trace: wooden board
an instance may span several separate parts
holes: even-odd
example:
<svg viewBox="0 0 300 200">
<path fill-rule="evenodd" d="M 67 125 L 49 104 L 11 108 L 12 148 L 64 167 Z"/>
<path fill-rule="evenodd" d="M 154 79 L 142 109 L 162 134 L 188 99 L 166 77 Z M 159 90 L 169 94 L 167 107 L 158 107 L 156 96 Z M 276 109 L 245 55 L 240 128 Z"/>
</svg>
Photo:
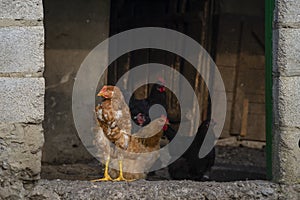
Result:
<svg viewBox="0 0 300 200">
<path fill-rule="evenodd" d="M 241 129 L 240 136 L 245 137 L 247 135 L 248 125 L 248 117 L 249 105 L 249 101 L 248 99 L 244 99 L 243 104 L 243 111 L 241 123 Z"/>
<path fill-rule="evenodd" d="M 205 48 L 209 51 L 212 47 L 211 30 L 213 10 L 211 6 L 213 1 L 200 0 L 176 0 L 172 1 L 164 0 L 157 1 L 149 0 L 136 0 L 128 1 L 112 0 L 111 33 L 114 34 L 133 28 L 150 26 L 170 28 L 186 34 L 196 40 Z M 207 89 L 201 77 L 196 72 L 191 65 L 183 60 L 180 56 L 168 52 L 164 52 L 157 50 L 149 49 L 147 50 L 138 50 L 130 53 L 130 64 L 127 59 L 122 58 L 118 60 L 112 69 L 110 79 L 116 82 L 123 72 L 128 69 L 128 62 L 131 68 L 138 65 L 148 63 L 161 63 L 169 66 L 181 73 L 189 82 L 196 92 L 198 98 L 194 99 L 187 97 L 186 105 L 180 105 L 183 109 L 189 108 L 192 116 L 195 116 L 196 110 L 190 107 L 200 102 L 202 118 L 206 119 L 208 112 L 208 94 Z M 186 88 L 180 88 L 180 80 L 179 75 L 160 73 L 166 80 L 171 82 L 171 90 L 180 92 L 183 97 Z M 178 102 L 172 93 L 167 92 L 168 106 L 168 114 L 175 118 L 179 118 L 179 106 Z M 145 98 L 149 90 L 146 86 L 135 92 L 136 98 Z M 197 118 L 192 117 L 190 122 L 191 128 Z M 138 83 L 140 78 L 132 76 L 132 80 Z M 209 70 L 202 74 L 209 77 Z M 185 49 L 184 43 L 178 49 Z"/>
<path fill-rule="evenodd" d="M 218 40 L 217 59 L 216 61 L 225 84 L 227 96 L 228 106 L 232 108 L 229 113 L 227 110 L 226 122 L 222 137 L 227 137 L 228 134 L 235 135 L 243 135 L 245 139 L 265 141 L 265 126 L 264 122 L 265 114 L 265 80 L 263 39 L 264 35 L 263 21 L 261 18 L 253 17 L 245 17 L 241 18 L 234 15 L 231 16 L 227 14 L 220 17 L 220 33 Z M 245 98 L 248 102 L 248 106 L 245 105 Z M 228 123 L 230 123 L 230 127 L 228 131 Z M 246 116 L 246 110 L 248 113 Z"/>
</svg>

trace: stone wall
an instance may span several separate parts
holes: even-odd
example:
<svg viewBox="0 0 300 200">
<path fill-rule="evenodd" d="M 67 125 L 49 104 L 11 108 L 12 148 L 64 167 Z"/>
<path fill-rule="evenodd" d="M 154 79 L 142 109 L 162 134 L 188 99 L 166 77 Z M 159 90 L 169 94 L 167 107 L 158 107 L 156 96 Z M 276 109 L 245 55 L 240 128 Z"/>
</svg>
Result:
<svg viewBox="0 0 300 200">
<path fill-rule="evenodd" d="M 43 16 L 43 6 L 41 0 L 1 0 L 0 5 L 0 36 L 1 40 L 0 47 L 0 133 L 0 199 L 23 199 L 26 194 L 26 189 L 31 188 L 30 184 L 40 179 L 41 163 L 41 151 L 44 141 L 42 123 L 44 116 L 44 103 L 45 85 L 43 76 L 44 66 L 44 39 Z M 300 6 L 299 1 L 277 0 L 276 5 L 274 27 L 274 42 L 273 46 L 274 56 L 274 83 L 273 87 L 274 117 L 273 166 L 274 180 L 286 183 L 300 183 L 300 152 L 299 148 L 300 130 L 300 91 L 300 44 L 299 40 L 300 34 Z"/>
<path fill-rule="evenodd" d="M 44 101 L 45 85 L 43 76 L 44 64 L 44 42 L 43 11 L 42 0 L 2 0 L 0 3 L 0 39 L 1 37 L 0 50 L 0 127 L 0 199 L 22 199 L 25 193 L 25 186 L 40 178 L 41 164 L 41 151 L 44 139 L 43 136 L 42 121 L 44 117 Z"/>
<path fill-rule="evenodd" d="M 300 183 L 300 169 L 299 165 L 300 161 L 300 148 L 299 144 L 300 136 L 300 84 L 300 0 L 291 1 L 287 0 L 276 0 L 273 30 L 273 72 L 273 98 L 274 106 L 273 111 L 274 115 L 273 132 L 273 177 L 275 181 L 289 183 Z"/>
</svg>

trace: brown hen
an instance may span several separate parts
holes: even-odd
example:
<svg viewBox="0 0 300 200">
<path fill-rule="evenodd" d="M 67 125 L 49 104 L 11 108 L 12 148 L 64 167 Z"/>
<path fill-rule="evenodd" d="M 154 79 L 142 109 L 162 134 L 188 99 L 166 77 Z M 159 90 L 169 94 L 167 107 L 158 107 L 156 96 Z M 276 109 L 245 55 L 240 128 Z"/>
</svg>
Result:
<svg viewBox="0 0 300 200">
<path fill-rule="evenodd" d="M 118 181 L 145 178 L 145 173 L 153 164 L 159 156 L 160 138 L 161 138 L 163 132 L 162 130 L 167 121 L 165 117 L 158 118 L 146 126 L 142 128 L 135 134 L 131 134 L 131 119 L 129 109 L 119 88 L 115 86 L 104 86 L 98 94 L 100 96 L 104 98 L 101 104 L 96 107 L 96 115 L 100 131 L 97 132 L 94 142 L 94 144 L 100 152 L 106 154 L 106 161 L 104 178 L 95 180 L 98 181 L 113 180 L 111 177 L 116 177 L 118 170 L 111 169 L 108 172 L 108 167 L 110 160 L 110 156 L 117 155 L 119 162 L 119 176 L 115 180 Z M 115 144 L 112 147 L 109 143 Z"/>
</svg>

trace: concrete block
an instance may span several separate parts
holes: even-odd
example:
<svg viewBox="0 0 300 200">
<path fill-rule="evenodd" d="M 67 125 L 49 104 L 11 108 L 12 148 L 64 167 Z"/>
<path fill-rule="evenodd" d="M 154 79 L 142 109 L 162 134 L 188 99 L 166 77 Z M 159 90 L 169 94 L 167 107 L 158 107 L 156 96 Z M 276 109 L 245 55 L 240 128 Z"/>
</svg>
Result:
<svg viewBox="0 0 300 200">
<path fill-rule="evenodd" d="M 0 114 L 0 122 L 13 123 L 21 122 L 28 123 L 39 123 L 43 120 L 44 114 L 44 99 L 45 87 L 44 78 L 0 78 Z"/>
<path fill-rule="evenodd" d="M 1 40 L 0 47 L 0 73 L 20 72 L 25 73 L 29 73 L 42 72 L 44 69 L 44 29 L 41 25 L 36 27 L 4 27 L 0 28 L 0 36 Z"/>
<path fill-rule="evenodd" d="M 286 29 L 282 28 L 284 29 L 278 29 L 273 31 L 273 38 L 274 36 L 273 45 L 273 60 L 274 66 L 273 68 L 274 72 L 278 72 L 283 76 L 291 76 L 300 75 L 300 42 L 298 39 L 300 36 L 300 29 Z"/>
<path fill-rule="evenodd" d="M 298 0 L 276 0 L 275 5 L 275 13 L 274 18 L 276 22 L 285 23 L 289 23 L 300 22 L 300 1 Z"/>
<path fill-rule="evenodd" d="M 279 85 L 278 87 L 279 83 L 279 79 L 277 78 L 273 78 L 272 94 L 273 102 L 273 106 L 272 104 L 273 108 L 272 107 L 273 115 L 273 123 L 278 126 L 279 124 L 279 119 L 280 121 L 278 106 L 279 108 Z"/>
<path fill-rule="evenodd" d="M 18 19 L 37 20 L 42 20 L 43 18 L 43 9 L 42 0 L 1 0 L 0 3 L 0 19 Z"/>
<path fill-rule="evenodd" d="M 16 124 L 12 124 L 0 123 L 0 146 L 1 150 L 0 159 L 0 178 L 7 177 L 14 177 L 20 180 L 36 180 L 40 179 L 41 165 L 42 148 L 44 141 L 42 125 Z"/>
<path fill-rule="evenodd" d="M 299 118 L 300 120 L 300 92 L 299 87 L 300 89 L 300 77 L 280 77 L 274 79 L 273 92 L 273 96 L 274 106 L 273 110 L 274 114 L 274 122 L 276 125 L 292 127 L 300 127 L 300 123 Z"/>
<path fill-rule="evenodd" d="M 0 199 L 14 200 L 18 200 L 25 199 L 26 191 L 23 185 L 22 181 L 18 180 L 13 177 L 9 176 L 4 176 L 0 175 L 0 182 L 2 187 L 0 187 Z"/>
<path fill-rule="evenodd" d="M 298 144 L 300 139 L 300 129 L 281 128 L 277 127 L 274 131 L 273 144 L 273 177 L 276 182 L 289 183 L 300 183 L 300 170 L 299 166 L 300 160 L 300 152 Z"/>
</svg>

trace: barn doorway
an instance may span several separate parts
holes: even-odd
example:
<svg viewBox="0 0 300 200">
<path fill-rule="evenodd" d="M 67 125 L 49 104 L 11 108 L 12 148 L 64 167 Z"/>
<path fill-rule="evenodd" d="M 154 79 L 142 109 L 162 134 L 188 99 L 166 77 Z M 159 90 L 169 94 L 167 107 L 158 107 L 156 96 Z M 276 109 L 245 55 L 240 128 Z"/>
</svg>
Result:
<svg viewBox="0 0 300 200">
<path fill-rule="evenodd" d="M 43 152 L 43 178 L 81 179 L 83 180 L 97 178 L 101 172 L 98 163 L 85 149 L 77 135 L 72 118 L 71 101 L 73 80 L 80 65 L 87 54 L 98 44 L 109 36 L 134 28 L 150 26 L 170 28 L 186 34 L 198 42 L 207 50 L 218 66 L 225 84 L 227 97 L 227 115 L 224 129 L 217 146 L 216 162 L 212 172 L 212 180 L 223 181 L 253 179 L 265 179 L 266 166 L 265 161 L 265 99 L 264 28 L 264 2 L 257 0 L 251 2 L 234 0 L 227 1 L 219 0 L 163 0 L 132 0 L 103 0 L 75 1 L 71 4 L 63 1 L 44 0 L 46 36 L 46 69 L 45 73 L 46 83 L 46 110 L 44 126 L 45 132 L 45 144 Z M 149 49 L 145 49 L 127 53 L 118 59 L 108 68 L 107 83 L 113 84 L 128 70 L 142 64 L 152 62 L 165 64 L 174 68 L 187 77 L 190 83 L 199 92 L 199 101 L 203 108 L 201 112 L 201 122 L 210 117 L 209 95 L 207 89 L 201 78 L 192 68 L 188 62 L 176 55 L 164 51 Z M 172 94 L 168 92 L 167 101 L 167 112 L 173 122 L 172 126 L 175 131 L 179 116 L 178 111 L 178 103 L 172 98 Z M 145 98 L 149 93 L 152 85 L 146 85 L 137 90 L 134 95 L 138 98 Z M 152 175 L 152 180 L 171 178 L 163 170 Z M 178 173 L 177 179 L 185 179 L 187 175 Z"/>
</svg>

